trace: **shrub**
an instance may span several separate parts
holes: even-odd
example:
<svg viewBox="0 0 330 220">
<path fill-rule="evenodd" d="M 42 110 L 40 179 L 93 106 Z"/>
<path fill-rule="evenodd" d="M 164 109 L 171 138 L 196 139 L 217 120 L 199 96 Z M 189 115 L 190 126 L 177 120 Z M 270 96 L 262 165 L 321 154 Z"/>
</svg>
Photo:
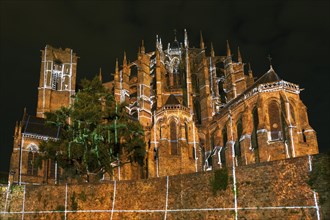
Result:
<svg viewBox="0 0 330 220">
<path fill-rule="evenodd" d="M 228 172 L 226 168 L 222 169 L 214 171 L 214 174 L 212 179 L 211 180 L 211 185 L 214 196 L 215 195 L 217 191 L 222 190 L 226 190 L 226 189 L 228 185 Z"/>
</svg>

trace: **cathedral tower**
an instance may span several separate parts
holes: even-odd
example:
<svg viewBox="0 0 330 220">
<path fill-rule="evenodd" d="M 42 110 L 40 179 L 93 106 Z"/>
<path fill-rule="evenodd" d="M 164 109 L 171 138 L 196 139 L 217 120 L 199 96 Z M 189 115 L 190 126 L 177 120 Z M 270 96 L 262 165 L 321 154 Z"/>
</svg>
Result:
<svg viewBox="0 0 330 220">
<path fill-rule="evenodd" d="M 63 50 L 54 48 L 48 44 L 42 52 L 42 60 L 41 65 L 40 78 L 38 90 L 38 101 L 36 117 L 45 118 L 44 113 L 50 111 L 54 111 L 58 109 L 63 106 L 69 106 L 72 100 L 71 97 L 75 92 L 76 80 L 77 56 L 72 50 L 67 48 Z"/>
</svg>

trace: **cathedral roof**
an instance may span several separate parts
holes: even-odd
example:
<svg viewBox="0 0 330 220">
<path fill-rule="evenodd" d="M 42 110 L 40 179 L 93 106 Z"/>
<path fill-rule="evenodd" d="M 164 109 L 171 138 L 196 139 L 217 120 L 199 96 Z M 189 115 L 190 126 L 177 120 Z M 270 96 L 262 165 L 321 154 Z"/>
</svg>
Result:
<svg viewBox="0 0 330 220">
<path fill-rule="evenodd" d="M 165 104 L 166 105 L 175 105 L 180 104 L 180 103 L 172 93 L 167 100 Z"/>
<path fill-rule="evenodd" d="M 234 99 L 234 100 L 242 96 L 246 93 L 250 91 L 254 88 L 261 84 L 269 83 L 273 82 L 277 82 L 282 80 L 276 73 L 271 66 L 270 69 L 263 75 L 258 79 L 240 95 Z"/>
<path fill-rule="evenodd" d="M 251 86 L 252 88 L 255 87 L 260 84 L 274 82 L 280 81 L 281 79 L 276 73 L 273 69 L 272 67 L 262 76 Z"/>
<path fill-rule="evenodd" d="M 31 115 L 28 115 L 26 118 L 25 125 L 23 129 L 23 133 L 33 134 L 37 135 L 50 137 L 54 138 L 58 138 L 59 134 L 59 129 L 54 128 L 46 125 L 45 120 L 46 119 L 36 117 Z"/>
<path fill-rule="evenodd" d="M 223 109 L 222 111 L 224 111 L 230 106 L 238 100 L 242 98 L 242 97 L 253 89 L 257 87 L 258 85 L 268 83 L 281 81 L 282 80 L 276 73 L 271 66 L 269 70 L 257 80 L 249 87 L 242 93 L 235 98 L 233 99 L 229 102 L 226 105 Z"/>
</svg>

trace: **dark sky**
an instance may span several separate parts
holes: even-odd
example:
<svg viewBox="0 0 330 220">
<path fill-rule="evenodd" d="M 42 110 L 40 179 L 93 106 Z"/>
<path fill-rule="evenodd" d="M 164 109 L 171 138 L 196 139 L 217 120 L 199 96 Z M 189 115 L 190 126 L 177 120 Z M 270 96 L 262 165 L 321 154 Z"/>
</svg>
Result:
<svg viewBox="0 0 330 220">
<path fill-rule="evenodd" d="M 268 54 L 272 56 L 273 67 L 279 76 L 285 80 L 297 84 L 306 89 L 301 92 L 301 98 L 308 108 L 310 124 L 317 132 L 320 152 L 326 152 L 330 137 L 327 131 L 330 124 L 329 109 L 330 79 L 329 62 L 330 58 L 329 35 L 330 24 L 329 1 L 214 1 L 109 1 L 7 1 L 1 0 L 0 4 L 1 24 L 0 28 L 1 80 L 1 89 L 0 156 L 0 171 L 8 171 L 15 122 L 21 119 L 25 105 L 29 114 L 35 114 L 41 57 L 40 50 L 49 44 L 55 47 L 72 48 L 79 56 L 77 76 L 79 82 L 81 78 L 92 78 L 102 68 L 103 78 L 108 81 L 114 69 L 116 57 L 121 62 L 125 49 L 129 60 L 135 60 L 142 38 L 145 42 L 146 51 L 154 50 L 156 34 L 161 37 L 164 47 L 174 39 L 173 29 L 177 29 L 178 41 L 183 40 L 183 28 L 187 28 L 190 45 L 198 47 L 200 29 L 203 33 L 205 45 L 209 48 L 212 40 L 217 55 L 225 55 L 226 40 L 228 39 L 235 59 L 237 45 L 240 46 L 243 62 L 250 62 L 255 76 L 259 77 L 269 69 Z"/>
</svg>

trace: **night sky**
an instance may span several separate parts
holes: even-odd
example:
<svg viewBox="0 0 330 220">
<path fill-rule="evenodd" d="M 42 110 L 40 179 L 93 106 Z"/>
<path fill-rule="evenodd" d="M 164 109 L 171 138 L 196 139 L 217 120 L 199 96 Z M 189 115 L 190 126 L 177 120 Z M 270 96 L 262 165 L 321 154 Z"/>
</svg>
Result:
<svg viewBox="0 0 330 220">
<path fill-rule="evenodd" d="M 125 49 L 128 59 L 132 61 L 136 59 L 141 40 L 145 42 L 146 51 L 154 51 L 156 34 L 162 38 L 163 48 L 174 39 L 173 29 L 177 29 L 177 39 L 183 42 L 183 29 L 187 28 L 190 46 L 199 47 L 199 35 L 201 30 L 208 53 L 212 41 L 216 55 L 225 55 L 226 40 L 229 40 L 234 59 L 237 59 L 237 47 L 239 45 L 244 62 L 250 62 L 255 76 L 259 77 L 269 69 L 268 53 L 272 58 L 273 68 L 280 77 L 287 81 L 298 84 L 306 90 L 301 92 L 301 98 L 307 107 L 311 126 L 317 131 L 320 152 L 327 152 L 330 141 L 329 128 L 330 123 L 329 110 L 330 79 L 329 62 L 330 58 L 329 35 L 330 24 L 329 1 L 245 1 L 109 1 L 5 1 L 0 1 L 1 25 L 0 29 L 1 83 L 0 162 L 0 171 L 8 171 L 15 122 L 21 120 L 24 106 L 29 114 L 35 115 L 42 49 L 48 44 L 56 47 L 71 48 L 79 55 L 77 75 L 78 81 L 83 78 L 91 78 L 96 75 L 101 67 L 104 81 L 110 80 L 111 74 L 114 70 L 116 57 L 121 64 Z"/>
</svg>

